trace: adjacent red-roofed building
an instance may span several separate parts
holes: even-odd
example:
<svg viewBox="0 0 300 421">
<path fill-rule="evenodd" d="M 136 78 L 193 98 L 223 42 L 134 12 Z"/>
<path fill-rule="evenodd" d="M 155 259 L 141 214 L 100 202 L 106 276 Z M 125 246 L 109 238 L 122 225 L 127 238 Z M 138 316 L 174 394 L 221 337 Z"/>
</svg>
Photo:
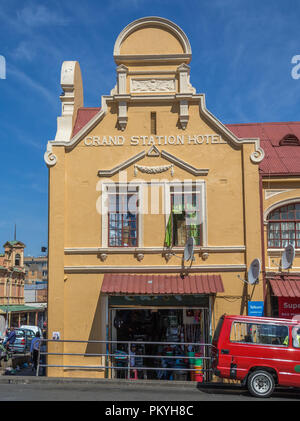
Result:
<svg viewBox="0 0 300 421">
<path fill-rule="evenodd" d="M 292 317 L 300 312 L 299 280 L 300 276 L 300 122 L 272 122 L 270 123 L 230 124 L 226 126 L 239 138 L 259 138 L 265 155 L 263 160 L 259 164 L 261 200 L 262 228 L 263 226 L 262 239 L 264 252 L 263 259 L 266 305 L 267 311 L 272 315 L 284 317 Z M 285 248 L 288 244 L 292 244 L 295 250 L 295 256 L 289 269 L 282 268 L 282 258 Z M 290 307 L 293 311 L 287 312 Z M 290 304 L 291 298 L 294 306 Z"/>
</svg>

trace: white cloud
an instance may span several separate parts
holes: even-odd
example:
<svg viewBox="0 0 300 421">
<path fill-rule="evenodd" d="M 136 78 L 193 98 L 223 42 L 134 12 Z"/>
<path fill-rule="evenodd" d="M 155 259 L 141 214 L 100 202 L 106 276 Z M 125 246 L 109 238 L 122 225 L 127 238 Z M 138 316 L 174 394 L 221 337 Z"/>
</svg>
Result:
<svg viewBox="0 0 300 421">
<path fill-rule="evenodd" d="M 22 10 L 17 12 L 17 17 L 20 24 L 24 25 L 24 24 L 30 27 L 37 27 L 46 25 L 50 25 L 63 26 L 69 24 L 69 19 L 53 10 L 48 9 L 45 5 L 26 5 Z"/>
<path fill-rule="evenodd" d="M 33 48 L 32 43 L 25 41 L 21 41 L 20 43 L 11 54 L 12 57 L 17 60 L 23 60 L 32 61 L 36 54 Z"/>
<path fill-rule="evenodd" d="M 44 86 L 20 70 L 10 65 L 7 69 L 7 78 L 9 78 L 11 74 L 12 75 L 18 79 L 24 85 L 35 91 L 41 95 L 50 102 L 52 106 L 56 107 L 57 105 L 57 99 L 55 95 L 48 89 Z"/>
</svg>

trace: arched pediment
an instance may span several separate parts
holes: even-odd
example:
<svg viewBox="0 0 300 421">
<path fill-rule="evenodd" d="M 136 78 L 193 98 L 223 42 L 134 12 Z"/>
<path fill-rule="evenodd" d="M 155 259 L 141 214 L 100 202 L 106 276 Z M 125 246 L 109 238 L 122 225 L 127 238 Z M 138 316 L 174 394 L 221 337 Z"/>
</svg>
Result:
<svg viewBox="0 0 300 421">
<path fill-rule="evenodd" d="M 114 48 L 114 58 L 117 64 L 128 61 L 149 58 L 153 60 L 163 60 L 181 57 L 181 62 L 189 62 L 191 58 L 191 47 L 187 37 L 180 27 L 169 20 L 157 17 L 146 17 L 136 20 L 125 27 L 116 40 Z"/>
</svg>

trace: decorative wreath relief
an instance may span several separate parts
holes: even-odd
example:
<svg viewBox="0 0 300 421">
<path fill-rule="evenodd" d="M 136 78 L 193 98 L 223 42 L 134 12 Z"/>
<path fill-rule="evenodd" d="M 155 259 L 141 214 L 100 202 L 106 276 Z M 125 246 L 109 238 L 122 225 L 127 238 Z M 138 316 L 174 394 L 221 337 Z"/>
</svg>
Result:
<svg viewBox="0 0 300 421">
<path fill-rule="evenodd" d="M 172 164 L 168 165 L 158 166 L 146 166 L 134 165 L 134 175 L 137 176 L 137 174 L 138 170 L 143 173 L 150 174 L 156 174 L 164 172 L 170 169 L 171 169 L 171 176 L 175 175 L 174 174 L 174 165 Z"/>
</svg>

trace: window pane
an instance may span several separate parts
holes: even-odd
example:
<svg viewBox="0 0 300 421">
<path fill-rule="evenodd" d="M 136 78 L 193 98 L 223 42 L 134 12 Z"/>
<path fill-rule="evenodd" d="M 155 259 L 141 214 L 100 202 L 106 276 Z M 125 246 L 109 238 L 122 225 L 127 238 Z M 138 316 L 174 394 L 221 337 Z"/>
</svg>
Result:
<svg viewBox="0 0 300 421">
<path fill-rule="evenodd" d="M 230 340 L 231 342 L 252 343 L 264 345 L 280 345 L 285 346 L 287 345 L 288 331 L 288 327 L 284 326 L 264 324 L 259 324 L 238 322 L 234 322 L 231 329 Z"/>
<path fill-rule="evenodd" d="M 109 211 L 108 216 L 109 242 L 109 246 L 113 247 L 132 246 L 137 246 L 137 229 L 138 195 L 136 192 L 132 193 L 127 193 L 127 186 L 117 187 L 117 194 L 109 194 Z M 133 190 L 138 190 L 135 186 Z"/>
<path fill-rule="evenodd" d="M 172 222 L 172 237 L 174 246 L 185 246 L 188 237 L 192 236 L 195 240 L 195 244 L 200 245 L 201 241 L 200 228 L 201 224 L 200 219 L 201 218 L 200 211 L 199 194 L 193 191 L 192 185 L 177 185 L 172 187 L 171 188 L 171 200 Z"/>
<path fill-rule="evenodd" d="M 296 244 L 295 239 L 300 238 L 298 235 L 298 230 L 300 233 L 300 203 L 296 203 L 281 207 L 271 212 L 268 219 L 270 220 L 268 228 L 268 247 L 286 247 L 290 243 L 298 247 L 298 241 Z M 281 224 L 276 223 L 274 221 L 280 219 L 282 220 Z"/>
<path fill-rule="evenodd" d="M 279 210 L 274 210 L 276 211 L 273 211 L 270 215 L 269 219 L 271 220 L 275 220 L 280 219 L 280 215 Z"/>
</svg>

